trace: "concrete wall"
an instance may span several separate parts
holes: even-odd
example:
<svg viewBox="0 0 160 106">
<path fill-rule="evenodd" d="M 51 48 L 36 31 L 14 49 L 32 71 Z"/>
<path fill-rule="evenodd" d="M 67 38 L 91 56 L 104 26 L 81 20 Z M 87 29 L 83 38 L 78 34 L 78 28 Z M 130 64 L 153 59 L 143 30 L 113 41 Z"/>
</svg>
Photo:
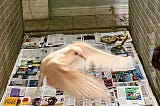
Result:
<svg viewBox="0 0 160 106">
<path fill-rule="evenodd" d="M 25 20 L 29 20 L 44 19 L 48 19 L 48 0 L 22 0 L 23 10 L 23 17 Z"/>
<path fill-rule="evenodd" d="M 129 8 L 130 18 L 130 22 L 129 26 L 133 40 L 134 43 L 137 51 L 141 59 L 146 72 L 146 74 L 148 78 L 153 91 L 160 105 L 160 71 L 153 68 L 153 67 L 151 64 L 152 54 L 155 47 L 160 44 L 160 1 L 158 0 L 129 0 Z"/>
<path fill-rule="evenodd" d="M 21 44 L 23 37 L 23 27 L 22 9 L 21 0 L 0 0 L 0 100 L 2 96 L 8 82 L 9 76 L 10 78 L 10 74 L 12 71 L 12 69 L 15 63 L 15 61 L 19 52 Z"/>
<path fill-rule="evenodd" d="M 84 15 L 91 15 L 102 14 L 106 14 L 110 15 L 112 13 L 109 10 L 110 6 L 113 5 L 115 9 L 116 14 L 128 14 L 128 2 L 129 1 L 125 0 L 125 2 L 112 1 L 113 2 L 107 2 L 107 0 L 88 0 L 84 2 L 80 0 L 68 0 L 68 2 L 64 2 L 63 0 L 49 0 L 49 10 L 50 10 L 49 14 L 51 15 L 50 18 L 53 16 L 67 16 Z"/>
<path fill-rule="evenodd" d="M 81 33 L 81 31 L 84 32 L 83 29 L 92 31 L 90 32 L 101 31 L 98 29 L 108 29 L 112 27 L 112 16 L 110 11 L 109 10 L 111 5 L 113 5 L 115 9 L 116 17 L 116 25 L 119 26 L 128 26 L 128 20 L 123 17 L 124 16 L 128 18 L 128 0 L 84 0 L 86 1 L 80 0 L 31 0 L 22 0 L 23 6 L 23 15 L 25 22 L 25 31 L 28 32 L 49 32 L 57 32 L 55 31 L 67 32 L 72 33 L 77 32 Z M 121 18 L 125 20 L 125 22 L 122 21 L 118 18 Z"/>
</svg>

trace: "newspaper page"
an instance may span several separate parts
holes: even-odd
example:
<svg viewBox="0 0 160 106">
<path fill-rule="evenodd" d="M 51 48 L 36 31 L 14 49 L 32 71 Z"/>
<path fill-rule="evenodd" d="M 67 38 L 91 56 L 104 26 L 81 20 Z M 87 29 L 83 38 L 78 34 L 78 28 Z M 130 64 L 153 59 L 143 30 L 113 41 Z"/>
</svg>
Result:
<svg viewBox="0 0 160 106">
<path fill-rule="evenodd" d="M 117 86 L 117 94 L 119 103 L 123 105 L 124 104 L 132 105 L 133 104 L 145 105 L 142 93 L 142 91 L 140 86 Z"/>
</svg>

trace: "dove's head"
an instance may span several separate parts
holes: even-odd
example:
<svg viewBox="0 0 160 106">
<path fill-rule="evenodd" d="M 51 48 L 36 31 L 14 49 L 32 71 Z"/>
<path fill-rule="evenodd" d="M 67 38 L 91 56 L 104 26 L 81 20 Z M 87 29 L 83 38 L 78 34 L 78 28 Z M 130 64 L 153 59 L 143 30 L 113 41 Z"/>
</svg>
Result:
<svg viewBox="0 0 160 106">
<path fill-rule="evenodd" d="M 81 65 L 85 63 L 86 59 L 86 58 L 83 51 L 80 47 L 74 46 L 67 46 L 61 50 L 63 50 L 60 54 L 59 52 L 59 56 L 58 60 L 59 62 L 65 64 L 63 65 L 68 65 L 72 67 L 76 67 L 80 65 L 81 63 Z"/>
<path fill-rule="evenodd" d="M 68 51 L 66 52 L 66 56 L 67 56 L 72 59 L 74 60 L 80 58 L 86 60 L 86 56 L 85 58 L 83 51 L 80 47 L 70 47 Z"/>
</svg>

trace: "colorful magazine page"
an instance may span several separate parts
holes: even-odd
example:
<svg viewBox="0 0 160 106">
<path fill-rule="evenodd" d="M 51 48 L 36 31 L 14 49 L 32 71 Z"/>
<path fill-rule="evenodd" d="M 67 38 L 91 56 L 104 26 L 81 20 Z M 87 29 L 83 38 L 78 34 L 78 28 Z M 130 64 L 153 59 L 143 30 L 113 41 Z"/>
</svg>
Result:
<svg viewBox="0 0 160 106">
<path fill-rule="evenodd" d="M 21 63 L 21 65 L 19 66 L 23 67 L 27 67 L 28 65 L 28 60 L 22 60 Z"/>
<path fill-rule="evenodd" d="M 38 82 L 40 81 L 36 80 L 29 80 L 28 87 L 38 87 Z"/>
<path fill-rule="evenodd" d="M 64 106 L 65 96 L 63 95 L 57 95 L 56 97 L 57 99 L 57 103 L 56 101 L 55 106 Z"/>
<path fill-rule="evenodd" d="M 103 69 L 103 72 L 101 72 L 102 78 L 112 79 L 112 74 L 110 69 Z M 101 69 L 101 71 L 102 71 L 102 70 Z"/>
<path fill-rule="evenodd" d="M 32 66 L 40 66 L 40 63 L 32 63 Z"/>
<path fill-rule="evenodd" d="M 136 69 L 132 72 L 141 80 L 145 79 L 144 78 L 142 74 L 138 65 L 136 65 Z"/>
<path fill-rule="evenodd" d="M 7 88 L 5 93 L 7 98 L 7 96 L 10 97 L 24 97 L 26 92 L 26 88 L 24 87 L 7 87 Z"/>
<path fill-rule="evenodd" d="M 3 105 L 1 106 L 17 106 L 19 98 L 17 97 L 6 97 L 4 100 Z"/>
<path fill-rule="evenodd" d="M 63 92 L 65 91 L 59 90 L 61 89 L 56 89 L 56 95 L 63 95 Z"/>
<path fill-rule="evenodd" d="M 130 74 L 117 74 L 115 75 L 116 77 L 117 82 L 127 82 L 131 81 L 131 79 Z"/>
<path fill-rule="evenodd" d="M 132 82 L 127 83 L 128 86 L 139 86 L 139 83 L 136 81 Z"/>
<path fill-rule="evenodd" d="M 35 66 L 40 67 L 41 61 L 32 61 L 32 66 L 37 67 Z"/>
<path fill-rule="evenodd" d="M 12 88 L 11 90 L 10 97 L 19 97 L 20 93 L 20 88 Z"/>
<path fill-rule="evenodd" d="M 144 79 L 144 76 L 143 76 L 139 67 L 139 65 L 134 66 L 137 67 L 133 70 L 129 71 L 129 75 L 130 73 L 133 81 L 142 80 Z"/>
<path fill-rule="evenodd" d="M 16 80 L 11 80 L 9 86 L 17 86 L 26 87 L 28 83 L 28 80 L 22 79 L 14 79 Z"/>
<path fill-rule="evenodd" d="M 140 91 L 138 87 L 130 87 L 132 88 L 129 87 L 127 88 L 125 88 L 126 98 L 128 100 L 142 100 L 142 94 L 141 96 Z"/>
<path fill-rule="evenodd" d="M 113 82 L 117 82 L 116 75 L 114 74 L 112 74 L 112 78 Z"/>
<path fill-rule="evenodd" d="M 117 92 L 118 102 L 123 105 L 124 104 L 129 104 L 127 105 L 131 104 L 129 105 L 134 104 L 144 105 L 145 104 L 144 101 L 141 88 L 140 86 L 117 86 Z"/>
<path fill-rule="evenodd" d="M 36 66 L 32 66 L 31 68 L 30 66 L 26 72 L 27 75 L 36 75 L 38 73 L 39 69 L 40 68 Z"/>
<path fill-rule="evenodd" d="M 16 75 L 25 75 L 27 70 L 28 70 L 28 67 L 19 67 L 17 71 L 16 70 Z"/>
<path fill-rule="evenodd" d="M 32 60 L 29 60 L 27 64 L 28 64 L 28 67 L 31 67 L 32 65 Z"/>
<path fill-rule="evenodd" d="M 19 99 L 21 100 L 20 101 L 19 106 L 29 106 L 31 102 L 31 98 L 27 97 L 23 97 Z"/>
<path fill-rule="evenodd" d="M 56 104 L 57 100 L 57 98 L 55 97 L 50 96 L 47 96 L 43 97 L 41 104 L 41 106 L 50 106 L 51 104 L 51 106 Z"/>
<path fill-rule="evenodd" d="M 12 78 L 24 79 L 28 79 L 29 76 L 25 74 L 24 75 L 14 74 Z"/>
<path fill-rule="evenodd" d="M 103 78 L 104 84 L 107 86 L 105 87 L 111 88 L 113 85 L 112 79 Z"/>
<path fill-rule="evenodd" d="M 129 44 L 124 45 L 126 50 L 127 51 L 129 56 L 135 57 L 135 55 L 134 50 L 132 45 L 128 43 Z"/>
<path fill-rule="evenodd" d="M 41 102 L 42 98 L 36 98 L 32 100 L 32 105 L 35 106 L 41 106 Z"/>
<path fill-rule="evenodd" d="M 110 51 L 111 51 L 111 53 L 115 55 L 123 56 L 125 56 L 123 57 L 128 56 L 128 52 L 126 51 L 124 47 L 120 48 L 120 49 L 116 47 L 112 47 Z"/>
</svg>

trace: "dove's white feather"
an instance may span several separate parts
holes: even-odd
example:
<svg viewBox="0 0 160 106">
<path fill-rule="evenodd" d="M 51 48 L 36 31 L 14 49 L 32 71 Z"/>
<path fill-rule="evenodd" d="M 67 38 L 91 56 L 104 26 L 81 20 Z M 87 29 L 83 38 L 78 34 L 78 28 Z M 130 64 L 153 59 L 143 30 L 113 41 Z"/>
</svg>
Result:
<svg viewBox="0 0 160 106">
<path fill-rule="evenodd" d="M 59 88 L 78 98 L 110 98 L 110 92 L 109 94 L 108 90 L 104 84 L 104 83 L 97 79 L 92 76 L 86 75 L 77 71 L 76 70 L 63 65 L 57 64 L 51 61 L 47 64 L 46 80 L 49 85 L 55 87 L 55 88 Z"/>
<path fill-rule="evenodd" d="M 111 69 L 114 71 L 126 71 L 135 69 L 135 63 L 134 59 L 130 56 L 126 57 L 113 55 L 100 50 L 95 48 L 88 44 L 82 43 L 74 43 L 69 45 L 71 47 L 80 47 L 83 51 L 83 53 L 86 58 L 85 68 L 87 69 L 88 68 L 90 64 L 88 63 L 93 62 L 96 66 L 100 66 Z"/>
</svg>

